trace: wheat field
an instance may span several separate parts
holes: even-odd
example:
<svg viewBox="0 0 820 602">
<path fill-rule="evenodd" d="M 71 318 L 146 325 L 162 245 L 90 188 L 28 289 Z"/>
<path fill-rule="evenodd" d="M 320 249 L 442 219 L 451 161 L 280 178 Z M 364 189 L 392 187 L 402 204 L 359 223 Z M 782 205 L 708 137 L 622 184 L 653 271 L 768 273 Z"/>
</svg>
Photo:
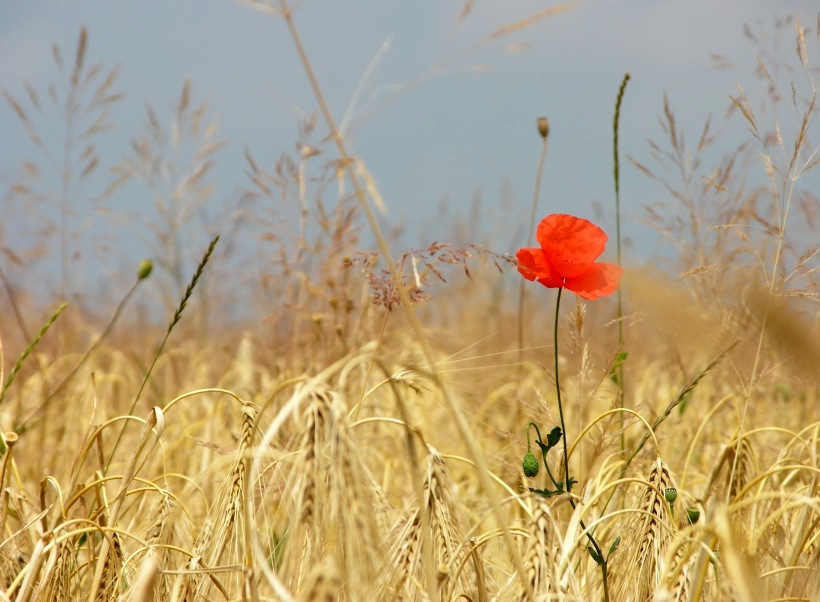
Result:
<svg viewBox="0 0 820 602">
<path fill-rule="evenodd" d="M 301 126 L 326 136 L 322 155 L 305 143 L 270 167 L 246 152 L 249 197 L 274 201 L 288 194 L 300 201 L 294 241 L 279 241 L 269 274 L 246 273 L 224 286 L 242 267 L 224 247 L 230 231 L 242 237 L 242 219 L 208 234 L 192 273 L 179 258 L 179 231 L 209 195 L 205 180 L 220 144 L 186 82 L 168 128 L 153 110 L 105 194 L 114 195 L 130 180 L 173 192 L 156 196 L 158 213 L 168 218 L 153 230 L 158 256 L 133 263 L 133 279 L 118 301 L 92 306 L 70 303 L 69 231 L 43 233 L 60 243 L 53 305 L 3 273 L 1 341 L 0 595 L 3 600 L 254 601 L 407 600 L 820 601 L 820 322 L 818 318 L 817 133 L 812 61 L 820 27 L 787 22 L 797 87 L 771 94 L 795 109 L 788 116 L 762 113 L 741 87 L 732 102 L 750 140 L 707 165 L 707 153 L 722 141 L 707 125 L 689 147 L 669 102 L 660 109 L 664 139 L 651 143 L 652 164 L 627 148 L 619 161 L 664 184 L 669 196 L 623 228 L 651 227 L 673 241 L 676 256 L 663 264 L 626 265 L 618 296 L 588 301 L 567 292 L 555 320 L 556 292 L 520 278 L 515 258 L 479 240 L 396 250 L 397 242 L 380 227 L 373 209 L 384 202 L 365 160 L 351 153 L 332 116 L 285 3 L 264 6 L 285 20 L 315 94 L 319 113 Z M 83 29 L 76 48 L 55 57 L 64 68 L 70 119 L 87 139 L 106 127 L 117 70 L 90 72 Z M 66 147 L 65 191 L 97 168 L 97 149 Z M 6 103 L 35 145 L 40 141 L 33 109 L 41 101 L 33 90 L 26 100 L 3 92 Z M 535 440 L 565 422 L 563 444 L 548 444 L 535 475 L 527 476 L 521 464 Z M 196 148 L 191 163 L 163 168 L 170 130 Z M 547 151 L 549 124 L 533 116 L 533 148 Z M 256 322 L 228 317 L 238 303 L 265 312 Z M 26 178 L 10 188 L 20 199 L 37 193 Z M 27 257 L 4 247 L 7 261 L 24 271 Z M 614 102 L 630 102 L 626 78 Z M 467 223 L 453 225 L 454 237 L 463 241 Z M 61 196 L 56 209 L 66 212 L 73 198 Z M 620 233 L 608 232 L 612 258 Z M 156 281 L 152 297 L 139 295 Z"/>
</svg>

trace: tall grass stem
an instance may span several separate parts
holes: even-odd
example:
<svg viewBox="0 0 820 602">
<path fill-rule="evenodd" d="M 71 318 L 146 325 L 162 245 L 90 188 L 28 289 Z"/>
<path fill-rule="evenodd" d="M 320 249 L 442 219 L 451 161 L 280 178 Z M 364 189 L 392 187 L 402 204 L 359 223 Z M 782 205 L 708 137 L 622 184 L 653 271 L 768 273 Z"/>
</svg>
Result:
<svg viewBox="0 0 820 602">
<path fill-rule="evenodd" d="M 616 101 L 613 123 L 613 171 L 616 211 L 616 243 L 617 265 L 622 266 L 621 244 L 620 205 L 620 180 L 619 157 L 619 127 L 622 101 L 627 84 L 630 79 L 630 74 L 626 72 L 620 86 Z M 617 288 L 617 312 L 619 357 L 623 350 L 623 320 L 622 297 L 622 286 Z M 617 372 L 620 407 L 624 407 L 625 397 L 623 361 L 618 361 Z M 621 453 L 625 452 L 625 436 L 623 430 L 620 437 Z"/>
<path fill-rule="evenodd" d="M 190 283 L 186 289 L 171 321 L 168 326 L 166 333 L 157 351 L 137 393 L 127 414 L 132 415 L 136 406 L 158 360 L 161 355 L 168 340 L 174 328 L 179 321 L 196 286 L 220 238 L 218 234 L 211 241 L 208 248 L 200 261 Z M 107 471 L 114 457 L 116 451 L 122 439 L 126 426 L 124 425 L 109 456 L 108 464 L 105 466 Z"/>
<path fill-rule="evenodd" d="M 529 220 L 526 227 L 531 228 L 535 224 L 537 208 L 545 162 L 548 148 L 548 136 L 549 128 L 547 118 L 539 118 L 538 124 L 542 139 L 542 149 L 538 165 Z M 519 283 L 518 318 L 518 332 L 519 364 L 523 366 L 524 340 L 524 311 L 526 291 L 525 284 L 526 280 L 522 278 Z"/>
</svg>

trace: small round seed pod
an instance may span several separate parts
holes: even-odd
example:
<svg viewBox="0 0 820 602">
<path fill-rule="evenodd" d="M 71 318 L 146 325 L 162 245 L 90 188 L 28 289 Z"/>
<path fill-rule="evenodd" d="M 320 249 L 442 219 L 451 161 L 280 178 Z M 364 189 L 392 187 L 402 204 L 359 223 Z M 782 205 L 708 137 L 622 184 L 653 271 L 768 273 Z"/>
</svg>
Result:
<svg viewBox="0 0 820 602">
<path fill-rule="evenodd" d="M 535 477 L 538 473 L 540 468 L 540 464 L 534 454 L 528 451 L 525 455 L 523 461 L 522 465 L 524 474 L 529 478 Z"/>
<path fill-rule="evenodd" d="M 152 271 L 153 267 L 153 262 L 149 259 L 144 259 L 138 264 L 137 274 L 139 279 L 142 280 L 148 278 Z"/>
<path fill-rule="evenodd" d="M 666 488 L 664 492 L 665 498 L 670 505 L 674 505 L 678 495 L 676 488 Z"/>
</svg>

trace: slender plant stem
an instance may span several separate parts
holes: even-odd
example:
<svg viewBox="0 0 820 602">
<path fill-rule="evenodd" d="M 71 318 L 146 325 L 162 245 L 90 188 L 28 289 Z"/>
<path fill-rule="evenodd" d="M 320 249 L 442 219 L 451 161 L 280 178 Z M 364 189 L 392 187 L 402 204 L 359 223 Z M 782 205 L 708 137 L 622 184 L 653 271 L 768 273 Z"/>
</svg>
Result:
<svg viewBox="0 0 820 602">
<path fill-rule="evenodd" d="M 572 479 L 569 470 L 567 437 L 561 397 L 558 360 L 558 328 L 560 304 L 563 288 L 558 289 L 554 323 L 554 357 L 555 377 L 557 400 L 561 425 L 561 435 L 563 443 L 564 453 L 565 483 L 566 493 L 571 494 Z M 607 559 L 604 555 L 598 543 L 591 532 L 587 531 L 584 521 L 580 519 L 579 524 L 586 534 L 599 560 L 598 564 L 601 568 L 604 594 L 604 601 L 609 602 Z M 575 511 L 576 505 L 570 494 L 569 501 L 571 506 Z M 548 468 L 547 470 L 549 475 L 556 487 L 560 489 Z M 544 461 L 546 466 L 546 457 Z"/>
<path fill-rule="evenodd" d="M 25 429 L 29 422 L 43 410 L 55 397 L 61 393 L 89 358 L 108 336 L 121 315 L 122 311 L 136 290 L 143 278 L 138 278 L 117 307 L 112 318 L 106 328 L 93 344 L 88 349 L 80 360 L 71 371 L 49 395 L 45 398 L 43 402 L 22 421 L 19 426 L 20 430 Z"/>
<path fill-rule="evenodd" d="M 216 235 L 214 239 L 210 242 L 209 246 L 199 263 L 190 283 L 186 289 L 171 321 L 168 327 L 165 335 L 146 373 L 139 389 L 134 399 L 128 412 L 128 415 L 132 415 L 144 389 L 150 379 L 153 370 L 174 328 L 179 321 L 196 286 L 219 240 L 220 236 Z M 124 434 L 127 425 L 124 425 L 120 432 L 111 452 L 106 467 L 106 474 L 110 466 L 112 461 Z"/>
<path fill-rule="evenodd" d="M 527 223 L 528 227 L 532 227 L 536 219 L 536 214 L 543 172 L 548 149 L 547 136 L 542 136 L 543 141 L 541 154 L 538 166 L 533 196 L 529 221 Z M 519 365 L 523 365 L 524 341 L 524 310 L 526 290 L 526 280 L 521 277 L 519 287 L 518 322 Z"/>
<path fill-rule="evenodd" d="M 567 437 L 561 397 L 561 392 L 559 376 L 558 339 L 558 327 L 560 303 L 563 290 L 562 286 L 558 291 L 555 314 L 554 325 L 554 357 L 555 377 L 557 400 L 561 425 L 564 453 L 566 491 L 571 494 L 571 488 L 572 480 L 570 477 L 568 460 Z"/>
<path fill-rule="evenodd" d="M 619 125 L 621 105 L 626 87 L 631 75 L 627 72 L 622 81 L 617 97 L 613 122 L 613 153 L 614 165 L 613 169 L 616 211 L 616 233 L 617 265 L 622 267 L 621 246 L 620 211 L 620 196 L 619 191 L 620 187 L 619 168 Z M 620 355 L 623 349 L 623 321 L 622 298 L 622 287 L 618 287 L 617 293 L 618 346 Z M 617 373 L 620 407 L 624 407 L 625 394 L 624 387 L 623 362 L 619 361 L 617 368 Z M 625 436 L 622 429 L 620 439 L 621 453 L 625 453 Z"/>
</svg>

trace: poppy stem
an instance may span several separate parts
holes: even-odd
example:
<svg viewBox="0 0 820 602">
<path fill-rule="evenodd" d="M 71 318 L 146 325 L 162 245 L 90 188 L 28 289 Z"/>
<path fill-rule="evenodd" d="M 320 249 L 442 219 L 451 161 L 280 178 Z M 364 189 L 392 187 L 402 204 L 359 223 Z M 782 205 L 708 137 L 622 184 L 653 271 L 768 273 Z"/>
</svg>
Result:
<svg viewBox="0 0 820 602">
<path fill-rule="evenodd" d="M 572 480 L 569 473 L 567 439 L 567 434 L 563 412 L 561 396 L 561 392 L 559 376 L 558 339 L 558 325 L 560 304 L 563 288 L 559 288 L 556 303 L 554 326 L 554 357 L 555 377 L 557 400 L 561 425 L 563 443 L 566 487 L 566 492 L 571 493 Z"/>
<path fill-rule="evenodd" d="M 565 491 L 570 494 L 573 481 L 569 472 L 569 466 L 567 440 L 567 435 L 562 407 L 558 360 L 558 325 L 561 296 L 564 289 L 560 287 L 557 295 L 554 325 L 554 360 L 556 389 L 561 427 L 561 436 L 563 441 L 565 477 Z M 580 519 L 580 524 L 591 544 L 590 552 L 600 567 L 602 572 L 603 596 L 604 602 L 609 602 L 608 573 L 608 558 L 604 556 L 599 544 L 592 533 L 588 531 L 584 521 Z M 569 502 L 573 510 L 577 509 L 576 504 L 570 495 Z M 547 467 L 549 475 L 556 487 L 560 488 Z M 546 465 L 546 458 L 544 454 L 544 464 Z"/>
</svg>

